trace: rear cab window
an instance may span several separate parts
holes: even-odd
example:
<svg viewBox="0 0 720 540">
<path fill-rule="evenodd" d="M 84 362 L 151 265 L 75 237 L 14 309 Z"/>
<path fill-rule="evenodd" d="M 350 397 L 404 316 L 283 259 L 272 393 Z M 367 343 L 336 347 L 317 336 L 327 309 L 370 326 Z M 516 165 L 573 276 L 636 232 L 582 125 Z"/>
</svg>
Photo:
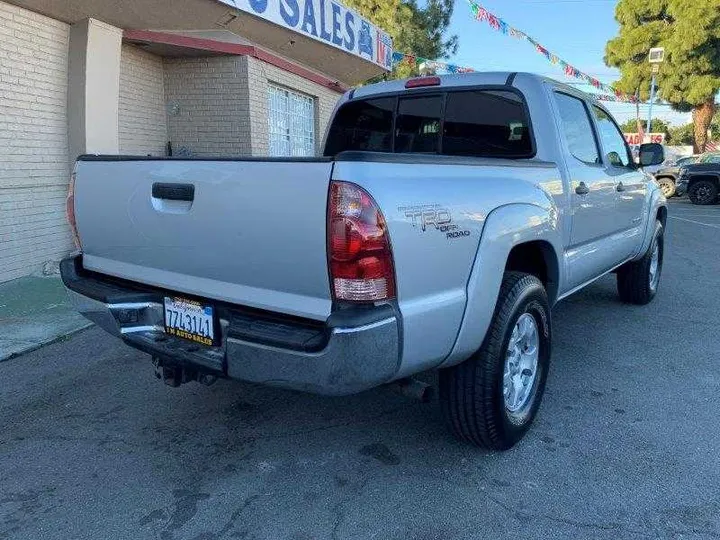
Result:
<svg viewBox="0 0 720 540">
<path fill-rule="evenodd" d="M 443 92 L 424 93 L 415 95 L 403 94 L 350 101 L 339 109 L 328 132 L 325 155 L 334 156 L 344 151 L 362 151 L 504 158 L 534 158 L 535 151 L 526 104 L 519 92 L 502 89 L 454 89 Z"/>
</svg>

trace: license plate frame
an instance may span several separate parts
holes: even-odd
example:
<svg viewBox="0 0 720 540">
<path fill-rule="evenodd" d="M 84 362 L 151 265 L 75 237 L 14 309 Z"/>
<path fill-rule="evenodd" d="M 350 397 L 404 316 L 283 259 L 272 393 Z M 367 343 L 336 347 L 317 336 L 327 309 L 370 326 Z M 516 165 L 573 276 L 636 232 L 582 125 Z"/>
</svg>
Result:
<svg viewBox="0 0 720 540">
<path fill-rule="evenodd" d="M 164 296 L 164 323 L 165 333 L 199 345 L 210 346 L 216 346 L 218 339 L 216 309 L 210 304 L 178 296 Z"/>
</svg>

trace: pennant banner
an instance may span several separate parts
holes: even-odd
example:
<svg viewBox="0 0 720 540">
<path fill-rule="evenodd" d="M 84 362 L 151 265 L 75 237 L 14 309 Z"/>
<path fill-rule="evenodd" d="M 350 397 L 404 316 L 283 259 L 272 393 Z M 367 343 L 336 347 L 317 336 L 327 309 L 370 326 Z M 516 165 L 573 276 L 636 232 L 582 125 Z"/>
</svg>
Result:
<svg viewBox="0 0 720 540">
<path fill-rule="evenodd" d="M 538 53 L 542 55 L 553 65 L 559 65 L 567 76 L 579 79 L 591 85 L 597 89 L 607 93 L 603 95 L 594 95 L 598 100 L 636 103 L 637 97 L 617 91 L 612 87 L 584 73 L 558 57 L 529 36 L 521 31 L 510 26 L 506 22 L 472 0 L 468 0 L 473 17 L 479 22 L 487 22 L 490 27 L 514 38 L 527 41 L 532 44 Z"/>
<path fill-rule="evenodd" d="M 398 65 L 404 63 L 412 67 L 414 67 L 422 65 L 434 71 L 445 71 L 449 73 L 470 73 L 476 71 L 472 68 L 459 66 L 457 65 L 424 58 L 413 55 L 396 51 L 393 54 L 393 68 Z"/>
<path fill-rule="evenodd" d="M 560 59 L 553 54 L 548 52 L 545 48 L 537 44 L 538 50 L 543 49 L 542 54 L 547 57 L 551 63 L 560 65 L 567 75 L 581 79 L 585 82 L 599 89 L 610 89 L 611 94 L 589 94 L 594 98 L 602 101 L 625 102 L 635 102 L 638 100 L 633 96 L 628 96 L 605 85 L 583 73 Z M 403 63 L 413 67 L 423 66 L 433 71 L 444 71 L 453 74 L 474 73 L 475 69 L 439 61 L 426 59 L 415 55 L 394 51 L 392 58 L 392 64 L 393 68 Z"/>
</svg>

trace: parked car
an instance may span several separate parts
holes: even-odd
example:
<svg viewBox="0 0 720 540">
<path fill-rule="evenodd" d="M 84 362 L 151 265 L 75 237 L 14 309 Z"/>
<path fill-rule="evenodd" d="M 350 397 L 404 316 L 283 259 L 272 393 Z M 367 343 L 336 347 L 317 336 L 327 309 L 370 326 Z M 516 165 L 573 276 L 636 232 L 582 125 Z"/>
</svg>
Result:
<svg viewBox="0 0 720 540">
<path fill-rule="evenodd" d="M 676 185 L 680 170 L 682 166 L 693 163 L 701 156 L 697 155 L 693 155 L 681 158 L 680 158 L 673 162 L 666 165 L 653 173 L 662 191 L 666 198 L 670 198 L 677 194 L 678 195 L 683 195 L 676 192 Z"/>
<path fill-rule="evenodd" d="M 679 173 L 677 187 L 676 191 L 680 194 L 687 193 L 690 200 L 693 204 L 704 205 L 713 204 L 717 202 L 720 191 L 720 153 L 708 153 L 703 155 L 694 163 L 682 166 Z"/>
<path fill-rule="evenodd" d="M 173 386 L 195 380 L 208 383 L 220 376 L 322 394 L 347 395 L 392 382 L 406 385 L 416 373 L 439 368 L 441 410 L 451 430 L 460 438 L 491 449 L 508 449 L 526 433 L 539 407 L 548 375 L 552 344 L 552 305 L 609 272 L 616 271 L 620 299 L 631 304 L 648 304 L 657 293 L 664 257 L 665 198 L 652 177 L 635 165 L 619 127 L 603 106 L 571 87 L 530 74 L 476 73 L 385 82 L 351 90 L 342 97 L 329 126 L 322 158 L 164 158 L 84 155 L 76 164 L 67 209 L 81 253 L 62 262 L 62 278 L 80 312 L 116 337 L 152 356 L 157 375 Z M 664 160 L 661 145 L 643 145 L 641 163 L 651 166 Z"/>
</svg>

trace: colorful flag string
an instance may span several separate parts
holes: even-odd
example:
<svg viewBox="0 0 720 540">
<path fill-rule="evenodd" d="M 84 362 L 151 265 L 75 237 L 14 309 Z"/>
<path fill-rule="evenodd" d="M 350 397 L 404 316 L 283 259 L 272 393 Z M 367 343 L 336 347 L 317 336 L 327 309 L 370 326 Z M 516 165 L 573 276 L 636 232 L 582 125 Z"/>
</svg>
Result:
<svg viewBox="0 0 720 540">
<path fill-rule="evenodd" d="M 412 67 L 416 67 L 422 65 L 431 70 L 436 71 L 446 71 L 450 73 L 470 73 L 475 71 L 474 69 L 440 61 L 428 59 L 414 55 L 395 51 L 393 54 L 393 67 L 402 63 L 406 63 Z"/>
<path fill-rule="evenodd" d="M 545 47 L 523 32 L 510 26 L 506 22 L 472 0 L 468 0 L 474 18 L 479 22 L 486 22 L 492 28 L 512 37 L 526 41 L 533 45 L 537 52 L 545 57 L 551 64 L 559 66 L 564 72 L 566 76 L 578 79 L 605 93 L 600 95 L 593 94 L 595 98 L 603 101 L 636 102 L 636 97 L 622 92 L 581 71 L 552 53 Z"/>
</svg>

